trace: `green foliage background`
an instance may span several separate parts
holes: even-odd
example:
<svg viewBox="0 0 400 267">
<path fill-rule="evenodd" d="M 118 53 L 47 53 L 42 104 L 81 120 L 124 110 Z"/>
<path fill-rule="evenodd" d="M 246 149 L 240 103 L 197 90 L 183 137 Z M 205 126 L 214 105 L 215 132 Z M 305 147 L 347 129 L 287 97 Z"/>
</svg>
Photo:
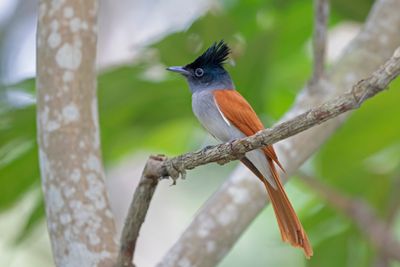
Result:
<svg viewBox="0 0 400 267">
<path fill-rule="evenodd" d="M 170 35 L 142 52 L 146 56 L 131 65 L 121 66 L 100 74 L 98 78 L 102 149 L 106 166 L 115 163 L 125 155 L 142 149 L 174 155 L 198 148 L 203 136 L 199 126 L 193 117 L 190 106 L 190 94 L 183 79 L 168 72 L 161 81 L 151 80 L 144 74 L 150 69 L 161 64 L 163 66 L 185 64 L 194 58 L 212 42 L 223 39 L 232 45 L 234 66 L 227 65 L 238 89 L 249 101 L 267 125 L 272 124 L 290 107 L 298 91 L 310 76 L 311 60 L 306 46 L 312 31 L 313 13 L 311 1 L 246 1 L 224 0 L 221 6 L 196 21 L 187 31 Z M 399 192 L 400 167 L 400 124 L 397 116 L 400 112 L 400 90 L 398 81 L 391 86 L 390 90 L 377 96 L 360 109 L 353 113 L 350 118 L 311 160 L 310 165 L 316 174 L 325 183 L 353 197 L 361 198 L 369 203 L 384 220 L 388 215 L 388 210 Z M 298 253 L 289 259 L 277 260 L 273 266 L 322 266 L 370 266 L 375 263 L 376 251 L 352 222 L 325 203 L 304 185 L 295 179 L 289 185 L 293 201 L 301 204 L 297 209 L 314 245 L 315 255 L 311 261 L 305 261 Z M 16 108 L 1 99 L 0 108 L 0 210 L 6 211 L 28 191 L 40 185 L 35 128 L 35 106 Z M 364 21 L 373 1 L 358 0 L 354 1 L 332 0 L 330 28 L 345 20 Z M 251 237 L 244 237 L 223 262 L 221 266 L 242 266 L 241 257 L 242 253 L 249 255 L 256 251 L 266 254 L 244 257 L 253 261 L 249 266 L 262 266 L 264 260 L 268 262 L 268 251 L 278 251 L 264 244 L 250 243 Z M 42 199 L 37 204 L 21 233 L 20 240 L 24 239 L 35 225 L 44 215 Z M 34 80 L 29 80 L 4 89 L 18 88 L 35 95 Z M 266 219 L 267 210 L 255 223 L 255 231 L 263 226 L 259 221 Z M 398 217 L 394 224 L 395 233 L 400 234 L 400 221 Z M 303 194 L 308 194 L 307 199 L 301 198 Z M 400 266 L 394 262 L 391 266 Z"/>
</svg>

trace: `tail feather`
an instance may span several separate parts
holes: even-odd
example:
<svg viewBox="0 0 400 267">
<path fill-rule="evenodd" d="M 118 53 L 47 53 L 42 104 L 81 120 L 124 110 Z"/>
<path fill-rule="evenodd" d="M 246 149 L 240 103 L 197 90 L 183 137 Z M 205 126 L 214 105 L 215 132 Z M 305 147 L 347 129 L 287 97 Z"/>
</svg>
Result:
<svg viewBox="0 0 400 267">
<path fill-rule="evenodd" d="M 276 191 L 264 178 L 263 182 L 267 190 L 276 215 L 281 234 L 283 241 L 289 242 L 292 246 L 297 247 L 303 248 L 305 256 L 309 258 L 313 255 L 313 251 L 307 235 L 302 226 L 286 194 L 282 184 L 273 165 L 272 166 L 271 171 L 278 186 Z"/>
<path fill-rule="evenodd" d="M 283 241 L 290 243 L 292 246 L 302 248 L 306 257 L 309 259 L 313 255 L 313 251 L 307 235 L 302 226 L 287 196 L 276 169 L 272 159 L 268 158 L 268 161 L 272 175 L 277 185 L 277 189 L 274 189 L 250 161 L 245 158 L 241 160 L 263 183 L 265 186 L 272 204 L 277 220 L 281 235 Z"/>
</svg>

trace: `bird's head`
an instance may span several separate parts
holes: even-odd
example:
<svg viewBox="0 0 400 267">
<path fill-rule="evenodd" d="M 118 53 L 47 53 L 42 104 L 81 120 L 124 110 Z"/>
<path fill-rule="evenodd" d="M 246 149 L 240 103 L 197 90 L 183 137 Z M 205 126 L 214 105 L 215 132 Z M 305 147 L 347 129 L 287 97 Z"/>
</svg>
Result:
<svg viewBox="0 0 400 267">
<path fill-rule="evenodd" d="M 229 89 L 234 87 L 228 72 L 224 69 L 223 65 L 227 59 L 230 53 L 230 49 L 224 41 L 220 41 L 219 43 L 215 43 L 204 52 L 204 53 L 191 63 L 184 66 L 178 66 L 168 67 L 167 70 L 182 74 L 188 81 L 192 93 L 204 90 L 223 89 Z"/>
</svg>

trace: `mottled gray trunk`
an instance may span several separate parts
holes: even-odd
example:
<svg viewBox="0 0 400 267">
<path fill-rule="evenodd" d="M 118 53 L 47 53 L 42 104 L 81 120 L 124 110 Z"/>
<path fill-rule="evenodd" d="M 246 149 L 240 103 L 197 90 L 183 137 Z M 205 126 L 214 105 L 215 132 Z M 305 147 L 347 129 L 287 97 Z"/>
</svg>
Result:
<svg viewBox="0 0 400 267">
<path fill-rule="evenodd" d="M 37 114 L 38 136 L 42 185 L 45 198 L 48 229 L 51 241 L 54 259 L 57 266 L 79 267 L 84 266 L 111 266 L 116 257 L 115 227 L 104 182 L 105 177 L 101 159 L 96 91 L 96 68 L 97 22 L 98 0 L 40 0 L 37 39 Z"/>
</svg>

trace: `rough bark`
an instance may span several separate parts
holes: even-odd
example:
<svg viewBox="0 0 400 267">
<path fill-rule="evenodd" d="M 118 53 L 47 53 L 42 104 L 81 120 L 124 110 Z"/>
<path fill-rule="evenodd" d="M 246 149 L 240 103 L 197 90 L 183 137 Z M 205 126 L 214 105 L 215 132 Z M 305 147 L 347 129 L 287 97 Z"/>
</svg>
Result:
<svg viewBox="0 0 400 267">
<path fill-rule="evenodd" d="M 259 182 L 240 165 L 227 182 L 208 200 L 176 243 L 166 254 L 159 265 L 164 267 L 184 265 L 207 266 L 215 266 L 229 251 L 243 232 L 264 207 L 267 201 L 266 195 Z M 400 17 L 397 12 L 400 8 L 400 0 L 377 0 L 373 7 L 362 31 L 349 46 L 339 61 L 333 66 L 326 79 L 321 79 L 317 85 L 318 90 L 309 91 L 307 87 L 299 94 L 293 107 L 282 119 L 284 121 L 330 98 L 342 93 L 357 81 L 367 76 L 382 63 L 389 58 L 394 50 L 400 43 L 400 36 L 398 32 L 400 25 Z M 277 153 L 288 175 L 293 174 L 303 162 L 307 160 L 342 123 L 347 116 L 341 116 L 276 144 Z"/>
<path fill-rule="evenodd" d="M 42 185 L 45 198 L 47 221 L 54 259 L 57 266 L 111 266 L 116 257 L 115 227 L 104 182 L 105 177 L 101 159 L 96 89 L 96 70 L 97 16 L 98 0 L 40 0 L 37 39 L 37 114 L 38 136 Z"/>
</svg>

